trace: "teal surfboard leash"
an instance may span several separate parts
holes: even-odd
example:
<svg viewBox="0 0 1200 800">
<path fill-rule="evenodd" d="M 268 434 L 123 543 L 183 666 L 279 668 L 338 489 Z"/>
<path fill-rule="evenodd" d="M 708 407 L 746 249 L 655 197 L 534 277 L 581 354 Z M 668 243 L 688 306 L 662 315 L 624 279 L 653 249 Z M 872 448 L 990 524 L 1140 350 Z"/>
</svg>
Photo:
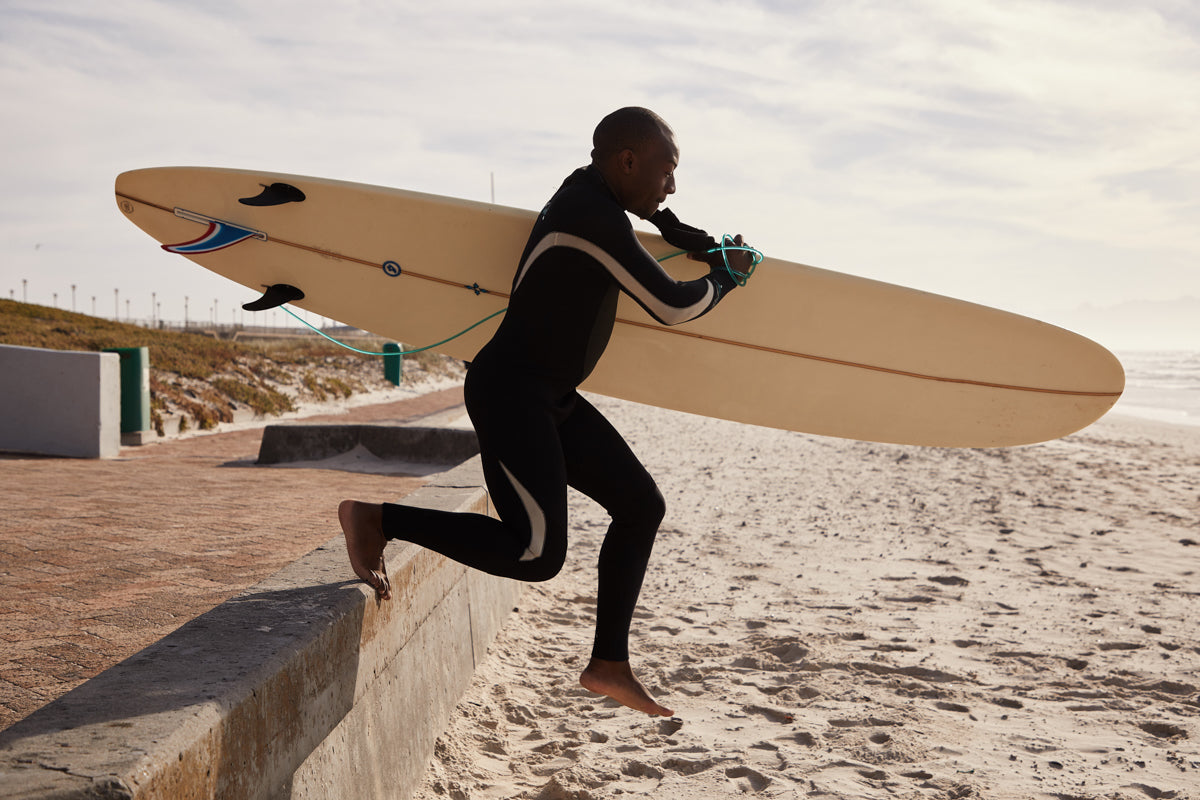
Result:
<svg viewBox="0 0 1200 800">
<path fill-rule="evenodd" d="M 721 252 L 724 260 L 724 267 L 738 286 L 745 286 L 757 266 L 765 258 L 760 251 L 747 245 L 736 245 L 733 238 L 726 233 L 718 246 L 705 251 L 706 254 Z M 417 354 L 440 346 L 454 340 L 495 317 L 505 312 L 507 308 L 498 310 L 461 331 L 433 344 L 410 350 L 391 352 L 378 352 L 361 350 L 331 337 L 295 313 L 285 304 L 279 307 L 302 324 L 326 339 L 348 350 L 359 354 L 371 356 L 400 356 Z M 752 263 L 748 272 L 743 273 L 736 270 L 729 264 L 728 255 L 729 251 L 740 251 L 752 253 Z M 660 263 L 687 253 L 681 250 L 655 259 Z"/>
<path fill-rule="evenodd" d="M 355 348 L 330 336 L 296 314 L 285 305 L 280 307 L 295 319 L 329 341 L 355 353 L 372 356 L 399 356 L 416 354 L 434 348 L 451 341 L 465 334 L 476 327 L 505 312 L 508 309 L 501 309 L 471 325 L 467 328 L 441 341 L 426 346 L 411 350 L 391 352 L 379 352 L 367 351 Z"/>
</svg>

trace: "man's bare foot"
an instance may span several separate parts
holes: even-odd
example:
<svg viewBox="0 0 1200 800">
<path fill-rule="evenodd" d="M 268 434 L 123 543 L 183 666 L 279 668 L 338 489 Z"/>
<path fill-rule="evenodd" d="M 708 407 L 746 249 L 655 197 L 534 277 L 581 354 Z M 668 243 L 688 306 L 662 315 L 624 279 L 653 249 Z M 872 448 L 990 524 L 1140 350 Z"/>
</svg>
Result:
<svg viewBox="0 0 1200 800">
<path fill-rule="evenodd" d="M 592 658 L 580 678 L 580 684 L 590 691 L 607 696 L 628 707 L 648 714 L 670 717 L 674 712 L 656 702 L 633 674 L 628 661 L 611 661 Z"/>
<path fill-rule="evenodd" d="M 346 499 L 339 505 L 338 516 L 345 539 L 350 562 L 355 574 L 375 590 L 381 599 L 390 599 L 390 582 L 388 578 L 384 558 L 384 551 L 387 541 L 382 532 L 382 507 L 377 504 L 370 504 Z"/>
</svg>

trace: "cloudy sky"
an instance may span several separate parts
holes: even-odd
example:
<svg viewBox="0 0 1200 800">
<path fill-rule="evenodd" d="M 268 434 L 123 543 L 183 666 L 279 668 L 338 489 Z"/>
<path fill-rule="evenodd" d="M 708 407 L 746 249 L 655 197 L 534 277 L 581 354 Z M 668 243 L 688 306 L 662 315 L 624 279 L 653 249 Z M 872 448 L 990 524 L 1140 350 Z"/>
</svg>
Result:
<svg viewBox="0 0 1200 800">
<path fill-rule="evenodd" d="M 586 161 L 592 128 L 601 116 L 622 104 L 653 107 L 673 125 L 683 152 L 672 206 L 682 219 L 715 232 L 740 232 L 770 255 L 981 302 L 1074 327 L 1114 347 L 1124 346 L 1132 323 L 1150 344 L 1200 344 L 1200 9 L 1194 0 L 724 0 L 556 0 L 291 0 L 157 0 L 3 0 L 0 4 L 0 183 L 0 296 L 69 308 L 74 284 L 77 310 L 113 316 L 117 289 L 122 316 L 150 317 L 153 291 L 165 318 L 182 320 L 185 295 L 193 318 L 206 316 L 215 298 L 223 320 L 248 292 L 162 250 L 118 213 L 112 181 L 124 169 L 170 165 L 246 167 L 380 184 L 488 201 L 493 174 L 497 203 L 539 208 L 565 174 Z"/>
</svg>

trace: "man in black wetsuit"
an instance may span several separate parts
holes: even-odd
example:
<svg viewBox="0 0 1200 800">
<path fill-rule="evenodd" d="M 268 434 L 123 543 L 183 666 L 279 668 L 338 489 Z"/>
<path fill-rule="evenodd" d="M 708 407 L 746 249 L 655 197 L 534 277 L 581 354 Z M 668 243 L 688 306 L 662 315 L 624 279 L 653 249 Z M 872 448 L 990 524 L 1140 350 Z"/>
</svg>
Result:
<svg viewBox="0 0 1200 800">
<path fill-rule="evenodd" d="M 656 702 L 632 673 L 627 647 L 630 625 L 657 530 L 666 508 L 653 479 L 609 422 L 575 390 L 594 368 L 612 334 L 619 291 L 629 294 L 653 317 L 666 325 L 688 321 L 709 311 L 737 284 L 725 266 L 747 273 L 751 261 L 747 252 L 706 253 L 716 242 L 702 231 L 681 224 L 670 211 L 657 209 L 675 189 L 674 173 L 680 156 L 670 129 L 662 119 L 644 108 L 623 108 L 605 117 L 595 130 L 591 165 L 570 175 L 543 210 L 533 228 L 515 275 L 509 307 L 495 335 L 470 364 L 464 388 L 466 407 L 478 435 L 485 479 L 499 517 L 435 511 L 399 505 L 343 501 L 338 512 L 353 570 L 385 600 L 391 595 L 382 552 L 389 538 L 412 542 L 491 574 L 527 581 L 546 581 L 561 570 L 567 550 L 567 486 L 572 486 L 598 502 L 612 517 L 599 555 L 596 633 L 591 660 L 580 679 L 582 686 L 646 713 L 669 716 L 674 712 Z M 712 265 L 708 276 L 692 281 L 674 281 L 638 242 L 626 211 L 653 222 L 670 242 Z"/>
</svg>

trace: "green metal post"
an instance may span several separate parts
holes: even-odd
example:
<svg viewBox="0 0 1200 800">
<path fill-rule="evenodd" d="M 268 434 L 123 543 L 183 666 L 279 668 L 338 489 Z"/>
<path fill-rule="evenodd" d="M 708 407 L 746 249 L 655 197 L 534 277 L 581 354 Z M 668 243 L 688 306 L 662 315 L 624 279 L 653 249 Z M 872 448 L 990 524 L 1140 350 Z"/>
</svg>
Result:
<svg viewBox="0 0 1200 800">
<path fill-rule="evenodd" d="M 120 428 L 122 433 L 130 433 L 149 430 L 151 425 L 150 420 L 150 376 L 148 347 L 135 347 L 131 348 L 114 348 L 104 351 L 117 353 L 120 359 L 121 409 L 120 417 L 121 423 Z"/>
<path fill-rule="evenodd" d="M 403 356 L 401 353 L 401 347 L 396 343 L 389 342 L 384 344 L 383 350 L 387 355 L 383 356 L 385 379 L 394 385 L 399 386 L 402 380 L 403 372 Z"/>
</svg>

